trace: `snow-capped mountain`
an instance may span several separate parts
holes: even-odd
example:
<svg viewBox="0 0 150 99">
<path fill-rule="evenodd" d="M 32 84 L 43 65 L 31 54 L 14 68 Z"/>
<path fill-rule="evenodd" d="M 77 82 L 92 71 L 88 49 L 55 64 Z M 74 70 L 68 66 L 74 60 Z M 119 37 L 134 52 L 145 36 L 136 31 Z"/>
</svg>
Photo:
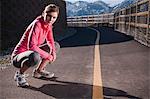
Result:
<svg viewBox="0 0 150 99">
<path fill-rule="evenodd" d="M 100 0 L 96 1 L 91 3 L 92 2 L 81 1 L 77 1 L 73 3 L 71 2 L 66 1 L 67 11 L 67 15 L 68 17 L 75 16 L 90 15 L 94 15 L 98 14 L 107 13 L 114 12 L 119 9 L 122 8 L 126 7 L 135 2 L 137 1 L 135 0 L 125 0 L 121 3 L 114 6 L 115 7 L 110 7 L 109 5 L 104 2 Z"/>
<path fill-rule="evenodd" d="M 98 14 L 111 12 L 112 8 L 107 4 L 101 1 L 96 1 L 92 3 L 91 3 L 84 1 L 79 1 L 72 3 L 67 1 L 66 3 L 67 7 L 67 16 L 78 16 L 87 15 Z"/>
</svg>

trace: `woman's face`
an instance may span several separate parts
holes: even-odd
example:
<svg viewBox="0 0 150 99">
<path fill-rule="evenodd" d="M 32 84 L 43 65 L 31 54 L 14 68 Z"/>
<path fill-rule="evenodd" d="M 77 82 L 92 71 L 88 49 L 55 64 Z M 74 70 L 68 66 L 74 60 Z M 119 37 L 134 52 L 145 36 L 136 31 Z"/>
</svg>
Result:
<svg viewBox="0 0 150 99">
<path fill-rule="evenodd" d="M 48 23 L 46 24 L 51 24 L 52 25 L 56 20 L 58 16 L 58 13 L 56 12 L 47 12 L 49 13 L 44 13 L 44 17 L 43 15 L 44 19 L 44 22 Z"/>
</svg>

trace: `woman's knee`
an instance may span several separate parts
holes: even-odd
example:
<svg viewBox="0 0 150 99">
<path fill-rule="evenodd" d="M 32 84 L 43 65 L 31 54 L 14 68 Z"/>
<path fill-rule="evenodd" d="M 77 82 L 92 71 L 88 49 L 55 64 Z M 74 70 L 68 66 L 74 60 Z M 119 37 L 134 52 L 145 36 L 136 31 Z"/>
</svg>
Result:
<svg viewBox="0 0 150 99">
<path fill-rule="evenodd" d="M 34 51 L 25 51 L 27 52 L 22 52 L 24 53 L 19 54 L 12 58 L 12 62 L 13 66 L 14 66 L 18 68 L 20 68 L 24 65 L 29 66 L 29 67 L 34 66 L 40 63 L 41 61 L 41 59 L 40 54 Z"/>
<path fill-rule="evenodd" d="M 34 51 L 35 52 L 33 52 L 29 55 L 29 59 L 28 64 L 30 66 L 34 66 L 40 63 L 41 62 L 41 58 L 39 53 Z"/>
</svg>

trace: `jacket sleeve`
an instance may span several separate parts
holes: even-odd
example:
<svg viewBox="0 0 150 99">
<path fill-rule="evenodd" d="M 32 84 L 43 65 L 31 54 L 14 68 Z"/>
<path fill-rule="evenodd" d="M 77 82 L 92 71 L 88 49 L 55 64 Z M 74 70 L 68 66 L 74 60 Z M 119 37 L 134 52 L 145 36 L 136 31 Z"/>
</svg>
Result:
<svg viewBox="0 0 150 99">
<path fill-rule="evenodd" d="M 38 43 L 38 37 L 40 33 L 40 25 L 39 27 L 36 23 L 34 24 L 33 25 L 29 33 L 28 44 L 29 50 L 32 50 L 38 52 L 42 58 L 47 59 L 51 61 L 52 60 L 52 56 L 47 52 L 39 48 Z"/>
<path fill-rule="evenodd" d="M 52 50 L 52 52 L 56 52 L 54 39 L 53 34 L 52 27 L 48 32 L 46 39 L 48 45 Z"/>
</svg>

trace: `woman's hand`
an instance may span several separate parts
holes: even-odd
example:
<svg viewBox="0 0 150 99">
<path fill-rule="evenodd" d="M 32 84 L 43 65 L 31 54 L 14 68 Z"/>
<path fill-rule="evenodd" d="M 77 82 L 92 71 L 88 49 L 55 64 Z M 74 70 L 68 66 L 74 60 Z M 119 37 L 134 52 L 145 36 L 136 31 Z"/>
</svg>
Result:
<svg viewBox="0 0 150 99">
<path fill-rule="evenodd" d="M 49 57 L 49 59 L 48 59 L 50 64 L 54 62 L 56 59 L 56 52 L 52 52 Z"/>
<path fill-rule="evenodd" d="M 52 61 L 53 63 L 56 59 L 56 52 L 53 51 L 52 54 L 53 58 Z"/>
<path fill-rule="evenodd" d="M 56 52 L 53 51 L 50 55 L 51 56 L 50 61 L 49 63 L 53 63 L 56 59 Z"/>
</svg>

